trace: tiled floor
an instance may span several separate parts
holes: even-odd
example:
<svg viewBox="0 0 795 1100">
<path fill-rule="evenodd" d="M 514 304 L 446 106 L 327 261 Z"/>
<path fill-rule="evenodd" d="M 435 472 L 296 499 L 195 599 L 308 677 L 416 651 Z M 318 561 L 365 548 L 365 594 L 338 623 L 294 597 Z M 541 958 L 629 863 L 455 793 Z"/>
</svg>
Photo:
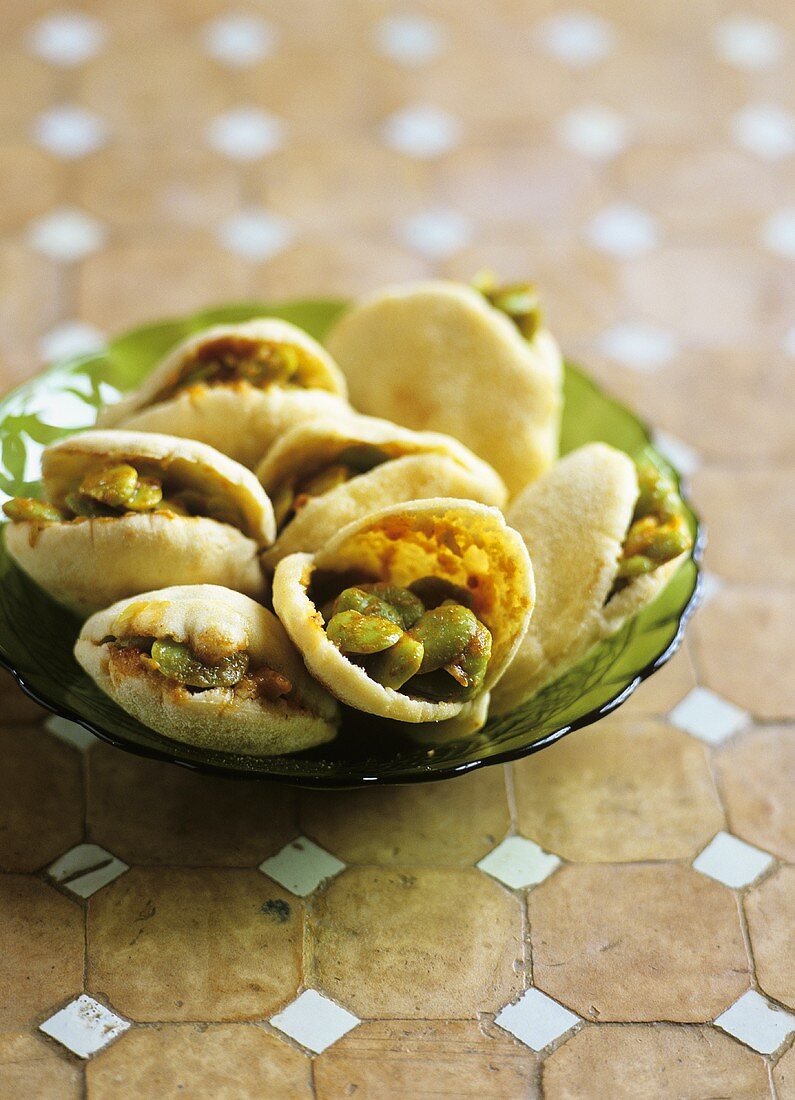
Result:
<svg viewBox="0 0 795 1100">
<path fill-rule="evenodd" d="M 564 348 L 661 429 L 661 443 L 687 471 L 711 532 L 708 596 L 682 652 L 615 716 L 526 761 L 434 786 L 326 794 L 215 780 L 123 755 L 44 715 L 3 677 L 0 700 L 0 1095 L 50 1097 L 342 1097 L 751 1098 L 795 1096 L 795 884 L 794 471 L 795 345 L 794 12 L 775 0 L 700 0 L 687 4 L 417 0 L 408 6 L 387 0 L 240 0 L 87 0 L 78 8 L 36 0 L 0 0 L 0 380 L 7 387 L 58 356 L 96 347 L 110 333 L 148 319 L 230 299 L 357 291 L 432 273 L 466 277 L 487 264 L 506 277 L 537 277 Z"/>
</svg>

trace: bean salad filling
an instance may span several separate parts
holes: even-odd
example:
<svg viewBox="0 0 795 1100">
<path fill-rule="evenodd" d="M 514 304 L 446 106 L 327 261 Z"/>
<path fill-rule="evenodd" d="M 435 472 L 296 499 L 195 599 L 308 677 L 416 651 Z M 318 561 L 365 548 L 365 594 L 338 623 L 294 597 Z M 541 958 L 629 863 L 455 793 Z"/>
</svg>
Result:
<svg viewBox="0 0 795 1100">
<path fill-rule="evenodd" d="M 307 388 L 303 380 L 307 353 L 297 346 L 281 343 L 277 344 L 230 337 L 224 337 L 198 347 L 180 369 L 179 375 L 156 394 L 151 403 L 156 403 L 169 399 L 181 391 L 200 384 L 210 386 L 245 382 L 256 388 L 263 389 L 276 385 L 283 387 Z"/>
<path fill-rule="evenodd" d="M 125 653 L 138 658 L 143 666 L 184 687 L 194 694 L 220 687 L 235 689 L 235 693 L 242 698 L 260 698 L 271 701 L 289 695 L 293 686 L 289 679 L 275 670 L 264 666 L 252 668 L 248 652 L 240 651 L 228 655 L 213 663 L 205 661 L 186 644 L 171 638 L 158 638 L 143 636 L 131 636 L 123 638 L 111 636 L 103 639 L 101 644 L 110 644 L 116 653 Z"/>
<path fill-rule="evenodd" d="M 64 522 L 84 518 L 116 517 L 138 513 L 164 512 L 182 516 L 204 516 L 236 526 L 240 526 L 240 517 L 235 506 L 219 495 L 186 488 L 165 491 L 162 477 L 141 473 L 133 464 L 126 463 L 111 463 L 90 472 L 65 496 L 62 509 L 46 501 L 29 498 L 13 498 L 3 504 L 3 511 L 11 520 L 25 520 L 40 523 Z"/>
<path fill-rule="evenodd" d="M 495 274 L 490 271 L 484 271 L 475 276 L 472 282 L 473 288 L 480 292 L 491 305 L 505 314 L 514 324 L 525 339 L 531 340 L 542 324 L 542 315 L 537 289 L 533 283 L 521 283 L 499 286 Z"/>
<path fill-rule="evenodd" d="M 672 481 L 650 463 L 638 467 L 639 494 L 619 559 L 616 581 L 608 598 L 625 587 L 634 578 L 650 573 L 692 548 L 692 537 L 684 515 L 682 502 Z"/>
<path fill-rule="evenodd" d="M 392 456 L 380 447 L 366 443 L 354 443 L 343 447 L 332 460 L 326 462 L 316 470 L 295 480 L 287 481 L 274 491 L 272 498 L 277 527 L 282 530 L 310 500 L 320 496 L 389 460 Z"/>
<path fill-rule="evenodd" d="M 436 576 L 425 576 L 404 588 L 384 582 L 365 583 L 343 589 L 337 597 L 324 606 L 322 612 L 328 638 L 348 659 L 364 668 L 369 676 L 385 687 L 437 702 L 467 701 L 482 688 L 492 651 L 492 636 L 487 627 L 474 615 L 469 591 Z"/>
</svg>

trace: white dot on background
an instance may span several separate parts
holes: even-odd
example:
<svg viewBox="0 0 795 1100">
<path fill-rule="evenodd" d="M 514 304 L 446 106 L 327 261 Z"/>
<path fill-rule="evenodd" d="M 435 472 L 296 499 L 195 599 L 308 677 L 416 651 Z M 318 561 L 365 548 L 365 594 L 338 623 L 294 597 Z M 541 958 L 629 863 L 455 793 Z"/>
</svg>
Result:
<svg viewBox="0 0 795 1100">
<path fill-rule="evenodd" d="M 584 105 L 565 114 L 558 121 L 556 129 L 558 137 L 562 144 L 572 150 L 594 160 L 605 160 L 615 156 L 627 146 L 629 130 L 626 120 L 617 112 L 611 108 L 595 105 Z"/>
<path fill-rule="evenodd" d="M 390 16 L 380 21 L 375 28 L 375 43 L 381 53 L 402 64 L 409 66 L 419 66 L 435 60 L 445 49 L 448 36 L 446 28 L 435 20 L 419 15 Z"/>
<path fill-rule="evenodd" d="M 285 133 L 285 125 L 280 119 L 256 108 L 243 107 L 231 110 L 213 119 L 209 126 L 207 135 L 210 146 L 227 157 L 238 160 L 251 160 L 258 159 L 275 151 L 282 145 Z"/>
<path fill-rule="evenodd" d="M 226 219 L 220 224 L 218 233 L 219 239 L 224 247 L 250 260 L 260 261 L 270 258 L 285 249 L 291 242 L 294 235 L 290 223 L 285 219 L 266 210 L 252 208 L 240 212 Z"/>
<path fill-rule="evenodd" d="M 73 67 L 82 64 L 98 54 L 104 45 L 106 35 L 104 27 L 100 21 L 81 12 L 67 11 L 48 16 L 34 23 L 28 32 L 27 39 L 28 47 L 32 52 L 53 64 L 65 67 Z"/>
<path fill-rule="evenodd" d="M 472 227 L 469 219 L 456 210 L 441 208 L 421 212 L 402 221 L 398 227 L 398 235 L 403 242 L 424 257 L 432 260 L 448 258 L 458 252 L 470 242 L 472 235 Z"/>
<path fill-rule="evenodd" d="M 777 210 L 763 223 L 761 237 L 763 245 L 769 250 L 788 259 L 795 259 L 795 207 Z"/>
<path fill-rule="evenodd" d="M 601 251 L 617 257 L 629 259 L 638 257 L 652 249 L 656 245 L 658 238 L 657 225 L 654 218 L 642 209 L 628 204 L 615 203 L 604 208 L 591 218 L 586 224 L 584 231 L 585 238 L 591 245 Z"/>
<path fill-rule="evenodd" d="M 733 139 L 740 147 L 757 156 L 769 160 L 783 159 L 795 152 L 795 117 L 789 112 L 775 104 L 752 104 L 733 115 L 730 121 L 730 131 Z"/>
<path fill-rule="evenodd" d="M 104 144 L 107 139 L 107 128 L 103 118 L 80 107 L 69 105 L 61 105 L 39 115 L 34 122 L 33 131 L 34 140 L 42 147 L 62 159 L 76 159 L 94 152 Z"/>
<path fill-rule="evenodd" d="M 103 226 L 97 221 L 78 209 L 63 206 L 29 224 L 28 243 L 37 251 L 56 261 L 67 262 L 77 261 L 96 251 L 102 247 L 105 237 Z"/>
<path fill-rule="evenodd" d="M 202 29 L 202 40 L 205 51 L 220 62 L 232 67 L 244 67 L 252 65 L 273 53 L 277 39 L 276 31 L 272 24 L 259 17 L 243 14 L 230 14 L 211 21 Z"/>
<path fill-rule="evenodd" d="M 766 20 L 747 15 L 736 15 L 723 20 L 714 28 L 712 39 L 714 50 L 721 59 L 738 68 L 749 70 L 762 70 L 772 67 L 780 61 L 784 53 L 785 46 L 784 37 L 780 29 L 774 24 Z"/>
<path fill-rule="evenodd" d="M 417 105 L 405 108 L 389 117 L 383 125 L 383 136 L 388 145 L 400 152 L 417 159 L 429 159 L 451 151 L 459 142 L 462 135 L 461 121 L 442 110 L 431 106 Z"/>
<path fill-rule="evenodd" d="M 599 62 L 609 55 L 613 48 L 615 38 L 612 26 L 606 20 L 587 12 L 572 11 L 552 16 L 542 22 L 537 29 L 537 38 L 540 48 L 545 52 L 574 67 L 584 67 Z"/>
<path fill-rule="evenodd" d="M 106 345 L 106 339 L 103 333 L 96 327 L 87 323 L 78 321 L 70 321 L 61 324 L 48 331 L 39 341 L 38 349 L 41 359 L 48 364 L 99 351 Z"/>
<path fill-rule="evenodd" d="M 677 354 L 678 346 L 675 338 L 669 331 L 641 322 L 627 322 L 615 326 L 603 333 L 597 342 L 597 347 L 600 352 L 624 366 L 643 372 L 651 373 L 661 368 Z"/>
</svg>

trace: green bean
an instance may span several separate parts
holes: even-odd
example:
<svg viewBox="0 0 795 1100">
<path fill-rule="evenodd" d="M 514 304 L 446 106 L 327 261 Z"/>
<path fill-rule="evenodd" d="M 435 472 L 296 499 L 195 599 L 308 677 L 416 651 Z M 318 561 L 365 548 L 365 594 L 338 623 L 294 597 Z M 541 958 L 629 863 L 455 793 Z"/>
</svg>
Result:
<svg viewBox="0 0 795 1100">
<path fill-rule="evenodd" d="M 419 671 L 424 653 L 424 645 L 406 633 L 391 647 L 373 657 L 365 666 L 369 676 L 386 687 L 397 690 Z"/>
<path fill-rule="evenodd" d="M 64 517 L 57 507 L 45 501 L 31 498 L 13 498 L 3 503 L 3 511 L 8 518 L 15 521 L 50 522 L 62 521 Z"/>
<path fill-rule="evenodd" d="M 476 633 L 478 621 L 472 611 L 458 604 L 449 604 L 426 612 L 411 629 L 411 636 L 423 643 L 425 649 L 420 674 L 431 672 L 453 662 L 464 650 Z"/>
<path fill-rule="evenodd" d="M 157 640 L 152 644 L 151 658 L 164 676 L 186 685 L 206 689 L 224 686 L 232 686 L 239 682 L 247 670 L 249 661 L 248 654 L 244 652 L 238 652 L 224 658 L 217 664 L 206 664 L 185 644 L 167 638 Z"/>
<path fill-rule="evenodd" d="M 395 623 L 384 617 L 372 615 L 364 615 L 354 610 L 336 612 L 328 623 L 327 634 L 330 641 L 338 647 L 343 654 L 367 655 L 380 652 L 393 646 L 403 635 L 402 629 Z"/>
</svg>

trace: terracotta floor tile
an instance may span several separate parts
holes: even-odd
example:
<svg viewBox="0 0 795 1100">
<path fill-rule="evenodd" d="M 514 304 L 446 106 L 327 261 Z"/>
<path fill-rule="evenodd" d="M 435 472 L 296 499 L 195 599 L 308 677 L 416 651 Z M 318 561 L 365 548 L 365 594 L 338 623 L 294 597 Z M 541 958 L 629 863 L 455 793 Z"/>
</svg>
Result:
<svg viewBox="0 0 795 1100">
<path fill-rule="evenodd" d="M 586 1086 L 589 1095 L 619 1100 L 701 1100 L 707 1097 L 730 1097 L 734 1100 L 768 1100 L 770 1094 L 766 1067 L 762 1058 L 725 1035 L 706 1027 L 683 1027 L 666 1024 L 652 1026 L 634 1025 L 618 1027 L 603 1026 L 583 1029 L 548 1058 L 542 1071 L 545 1100 L 581 1100 Z"/>
<path fill-rule="evenodd" d="M 4 914 L 0 926 L 0 988 L 5 991 L 0 1003 L 0 1028 L 11 1029 L 27 1027 L 71 996 L 80 993 L 83 984 L 84 934 L 83 915 L 79 906 L 39 880 L 19 875 L 0 875 L 0 913 Z"/>
<path fill-rule="evenodd" d="M 89 762 L 88 828 L 93 839 L 127 862 L 137 864 L 255 866 L 297 835 L 296 794 L 291 788 L 208 776 L 130 755 L 103 745 L 96 745 Z"/>
<path fill-rule="evenodd" d="M 135 868 L 89 900 L 88 980 L 91 993 L 108 998 L 114 1009 L 139 1021 L 240 1020 L 266 1017 L 295 995 L 301 975 L 302 905 L 257 871 L 165 869 L 151 870 Z"/>
<path fill-rule="evenodd" d="M 791 676 L 792 625 L 795 620 L 795 592 L 785 589 L 749 587 L 728 588 L 718 593 L 695 617 L 692 630 L 703 684 L 759 717 L 771 720 L 795 717 L 795 678 Z"/>
<path fill-rule="evenodd" d="M 136 145 L 102 151 L 80 168 L 76 190 L 80 206 L 110 226 L 119 226 L 133 231 L 156 226 L 183 232 L 215 225 L 220 219 L 233 213 L 240 206 L 241 188 L 239 173 L 234 165 L 198 152 L 169 148 L 150 148 Z"/>
<path fill-rule="evenodd" d="M 44 213 L 55 203 L 59 192 L 58 170 L 54 161 L 43 152 L 33 147 L 22 145 L 0 145 L 0 228 L 5 232 L 17 232 L 27 221 Z"/>
<path fill-rule="evenodd" d="M 51 262 L 14 242 L 0 243 L 0 285 L 4 289 L 0 301 L 0 356 L 4 389 L 32 374 L 39 360 L 36 348 L 37 338 L 57 320 L 62 282 L 59 272 Z"/>
<path fill-rule="evenodd" d="M 32 723 L 44 718 L 46 712 L 39 705 L 35 703 L 21 690 L 13 677 L 3 669 L 0 669 L 0 725 L 18 725 Z"/>
<path fill-rule="evenodd" d="M 362 1095 L 371 1100 L 413 1100 L 417 1097 L 446 1096 L 514 1100 L 536 1096 L 537 1059 L 528 1049 L 521 1046 L 504 1034 L 484 1034 L 475 1021 L 431 1022 L 378 1021 L 362 1024 L 317 1058 L 314 1069 L 317 1100 L 335 1100 L 339 1097 Z"/>
<path fill-rule="evenodd" d="M 795 483 L 792 470 L 784 469 L 755 470 L 717 469 L 708 468 L 697 472 L 692 481 L 693 499 L 707 525 L 709 536 L 707 560 L 711 568 L 725 579 L 742 583 L 795 583 Z"/>
<path fill-rule="evenodd" d="M 734 1001 L 748 985 L 747 961 L 735 898 L 729 889 L 687 867 L 665 866 L 567 866 L 528 895 L 534 984 L 588 1019 L 607 1021 L 671 1020 L 701 1022 L 712 1018 Z"/>
<path fill-rule="evenodd" d="M 629 720 L 616 716 L 588 729 L 578 731 L 543 752 L 514 765 L 519 832 L 550 851 L 574 861 L 595 862 L 692 858 L 724 824 L 724 819 L 703 746 L 685 734 L 660 722 Z"/>
<path fill-rule="evenodd" d="M 7 1097 L 18 1096 L 38 1097 L 42 1100 L 78 1100 L 83 1096 L 81 1068 L 60 1055 L 44 1041 L 30 1034 L 9 1032 L 0 1034 L 0 1094 Z"/>
<path fill-rule="evenodd" d="M 311 911 L 312 977 L 307 981 L 340 1002 L 345 1007 L 363 1018 L 471 1018 L 479 1012 L 498 1010 L 518 992 L 521 982 L 513 964 L 521 957 L 521 921 L 517 900 L 477 870 L 405 868 L 398 870 L 348 868 L 315 900 Z"/>
<path fill-rule="evenodd" d="M 0 772 L 0 867 L 5 870 L 28 871 L 40 868 L 79 842 L 83 834 L 83 792 L 81 760 L 79 754 L 44 730 L 42 726 L 0 728 L 0 757 L 4 764 Z"/>
<path fill-rule="evenodd" d="M 89 257 L 81 266 L 78 278 L 78 313 L 85 320 L 113 334 L 135 325 L 200 309 L 219 302 L 241 300 L 246 296 L 246 265 L 242 260 L 205 242 L 200 243 L 148 244 L 138 243 L 110 248 Z"/>
<path fill-rule="evenodd" d="M 773 1071 L 773 1079 L 777 1087 L 779 1100 L 791 1100 L 795 1095 L 795 1047 L 790 1047 L 779 1060 Z"/>
<path fill-rule="evenodd" d="M 628 700 L 620 707 L 619 718 L 625 721 L 630 718 L 661 716 L 666 714 L 696 686 L 696 678 L 686 642 L 669 662 L 642 683 Z"/>
<path fill-rule="evenodd" d="M 752 889 L 744 900 L 758 980 L 761 987 L 770 996 L 795 1008 L 795 952 L 793 948 L 793 918 L 795 914 L 795 866 L 784 866 L 762 884 Z"/>
<path fill-rule="evenodd" d="M 194 1100 L 237 1100 L 242 1097 L 267 1096 L 287 1100 L 309 1100 L 312 1096 L 309 1059 L 295 1048 L 254 1026 L 229 1024 L 205 1026 L 183 1025 L 133 1029 L 87 1065 L 87 1100 L 137 1100 L 144 1097 L 157 1097 L 161 1100 L 177 1100 L 183 1096 Z"/>
<path fill-rule="evenodd" d="M 750 730 L 713 756 L 731 830 L 735 835 L 784 859 L 795 861 L 795 821 L 792 814 L 792 794 L 795 781 L 795 730 L 789 727 Z"/>
<path fill-rule="evenodd" d="M 467 865 L 476 862 L 504 836 L 510 824 L 503 768 L 489 768 L 449 783 L 387 787 L 341 792 L 302 792 L 300 814 L 302 831 L 343 860 L 356 863 L 399 864 Z"/>
</svg>

